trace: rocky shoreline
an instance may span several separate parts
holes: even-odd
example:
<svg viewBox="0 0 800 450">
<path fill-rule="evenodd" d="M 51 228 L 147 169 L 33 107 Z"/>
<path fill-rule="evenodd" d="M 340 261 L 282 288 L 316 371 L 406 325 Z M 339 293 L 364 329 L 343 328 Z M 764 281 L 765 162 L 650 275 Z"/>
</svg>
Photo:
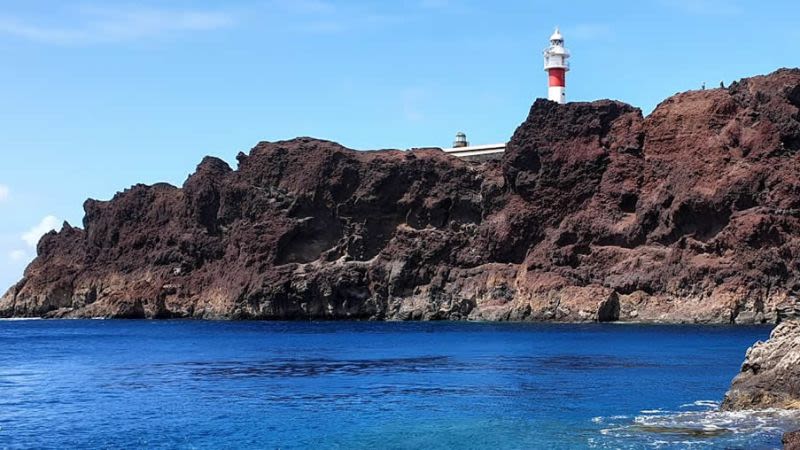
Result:
<svg viewBox="0 0 800 450">
<path fill-rule="evenodd" d="M 796 313 L 800 278 L 800 69 L 783 69 L 768 75 L 741 80 L 727 88 L 682 93 L 665 100 L 647 118 L 635 107 L 609 100 L 561 105 L 539 99 L 514 134 L 501 161 L 467 162 L 436 149 L 360 152 L 329 142 L 306 138 L 257 145 L 249 154 L 240 153 L 235 171 L 220 159 L 206 157 L 181 188 L 164 184 L 133 186 L 108 201 L 87 200 L 82 228 L 68 225 L 43 237 L 25 276 L 0 299 L 0 317 L 77 317 L 258 319 L 487 320 L 583 322 L 775 323 Z"/>
<path fill-rule="evenodd" d="M 734 379 L 721 407 L 722 411 L 747 411 L 772 409 L 785 410 L 800 410 L 800 320 L 789 320 L 778 325 L 772 332 L 768 340 L 764 342 L 758 342 L 748 350 L 740 372 Z M 785 450 L 800 450 L 800 431 L 785 432 L 782 441 Z"/>
<path fill-rule="evenodd" d="M 722 410 L 756 410 L 769 408 L 784 409 L 800 409 L 800 358 L 800 321 L 792 320 L 780 324 L 774 329 L 766 342 L 758 342 L 748 350 L 740 372 L 733 381 L 732 385 L 722 405 Z"/>
</svg>

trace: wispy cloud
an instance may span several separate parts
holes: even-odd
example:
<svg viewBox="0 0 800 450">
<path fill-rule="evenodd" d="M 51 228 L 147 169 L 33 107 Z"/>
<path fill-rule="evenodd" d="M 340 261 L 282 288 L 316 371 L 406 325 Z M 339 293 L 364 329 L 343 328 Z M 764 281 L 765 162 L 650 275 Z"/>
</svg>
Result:
<svg viewBox="0 0 800 450">
<path fill-rule="evenodd" d="M 72 11 L 68 20 L 75 23 L 67 25 L 36 21 L 8 15 L 0 15 L 0 33 L 42 43 L 64 45 L 80 45 L 128 41 L 158 37 L 173 33 L 207 31 L 229 27 L 235 23 L 234 17 L 230 13 L 211 11 L 189 10 L 173 10 L 149 8 L 126 8 L 103 6 L 105 7 L 85 7 Z"/>
<path fill-rule="evenodd" d="M 729 16 L 744 14 L 744 9 L 738 1 L 734 0 L 661 0 L 661 3 L 681 10 L 687 13 L 695 15 L 714 16 Z"/>
<path fill-rule="evenodd" d="M 24 260 L 28 258 L 28 252 L 24 250 L 13 250 L 8 253 L 8 257 L 10 260 L 14 262 L 18 262 Z"/>
<path fill-rule="evenodd" d="M 31 248 L 35 248 L 42 236 L 49 232 L 58 228 L 60 224 L 59 219 L 52 215 L 48 215 L 41 220 L 40 223 L 21 235 L 22 240 Z"/>
<path fill-rule="evenodd" d="M 409 18 L 406 14 L 395 11 L 387 11 L 384 3 L 348 4 L 319 0 L 274 0 L 270 3 L 272 16 L 276 13 L 282 16 L 285 21 L 281 24 L 289 30 L 309 33 L 328 34 L 347 32 L 357 30 L 365 30 L 378 29 L 390 25 L 404 24 Z"/>
<path fill-rule="evenodd" d="M 0 185 L 0 203 L 4 202 L 8 200 L 10 196 L 10 190 L 8 186 L 1 184 Z"/>
</svg>

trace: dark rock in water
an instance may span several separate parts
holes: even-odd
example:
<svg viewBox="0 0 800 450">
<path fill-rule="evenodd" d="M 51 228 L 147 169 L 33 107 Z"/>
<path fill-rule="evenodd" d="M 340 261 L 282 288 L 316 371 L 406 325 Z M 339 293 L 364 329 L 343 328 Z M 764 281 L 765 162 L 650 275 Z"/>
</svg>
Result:
<svg viewBox="0 0 800 450">
<path fill-rule="evenodd" d="M 257 145 L 248 155 L 240 154 L 235 171 L 219 159 L 206 157 L 182 187 L 137 185 L 106 201 L 87 200 L 83 229 L 68 227 L 43 237 L 23 279 L 0 300 L 0 316 L 89 317 L 181 317 L 251 319 L 533 320 L 565 321 L 764 322 L 794 315 L 800 282 L 800 70 L 785 70 L 740 81 L 727 89 L 687 92 L 665 100 L 645 119 L 637 108 L 613 101 L 560 105 L 539 99 L 511 140 L 502 161 L 469 163 L 435 150 L 356 152 L 330 142 L 306 138 Z"/>
<path fill-rule="evenodd" d="M 782 440 L 784 450 L 800 450 L 800 431 L 785 433 Z"/>
<path fill-rule="evenodd" d="M 748 350 L 740 373 L 733 381 L 732 385 L 725 398 L 722 408 L 726 410 L 740 410 L 774 408 L 791 409 L 800 409 L 800 337 L 800 321 L 792 320 L 780 324 L 772 333 L 768 341 L 757 343 Z"/>
</svg>

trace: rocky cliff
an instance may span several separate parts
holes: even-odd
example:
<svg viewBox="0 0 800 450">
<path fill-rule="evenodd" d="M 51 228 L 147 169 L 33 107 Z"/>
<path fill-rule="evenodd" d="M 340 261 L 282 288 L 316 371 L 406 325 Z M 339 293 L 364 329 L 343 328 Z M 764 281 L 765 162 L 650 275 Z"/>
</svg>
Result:
<svg viewBox="0 0 800 450">
<path fill-rule="evenodd" d="M 164 184 L 132 187 L 108 201 L 87 200 L 82 229 L 68 225 L 43 237 L 23 279 L 0 299 L 0 316 L 90 317 L 186 317 L 246 319 L 445 319 L 577 321 L 770 322 L 793 311 L 800 286 L 800 70 L 785 70 L 740 81 L 725 89 L 686 92 L 667 99 L 645 118 L 637 108 L 613 101 L 560 105 L 539 99 L 513 137 L 501 162 L 470 163 L 436 150 L 357 152 L 329 142 L 305 138 L 257 145 L 248 155 L 240 154 L 235 171 L 219 159 L 206 157 L 181 188 Z"/>
</svg>

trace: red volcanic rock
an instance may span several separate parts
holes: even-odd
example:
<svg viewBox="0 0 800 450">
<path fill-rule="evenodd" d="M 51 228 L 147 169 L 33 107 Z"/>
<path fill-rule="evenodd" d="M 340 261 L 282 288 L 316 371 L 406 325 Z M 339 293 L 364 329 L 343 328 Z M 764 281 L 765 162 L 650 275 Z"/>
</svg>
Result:
<svg viewBox="0 0 800 450">
<path fill-rule="evenodd" d="M 560 105 L 539 99 L 513 137 L 501 162 L 463 162 L 438 150 L 355 152 L 333 143 L 305 138 L 257 145 L 248 155 L 240 154 L 236 171 L 219 159 L 206 158 L 181 189 L 167 185 L 135 186 L 106 202 L 86 201 L 83 229 L 69 227 L 44 237 L 23 279 L 0 300 L 0 316 L 265 318 L 269 319 L 425 319 L 713 322 L 765 322 L 793 310 L 800 283 L 800 266 L 800 70 L 784 70 L 734 83 L 730 88 L 682 93 L 663 102 L 645 119 L 637 108 L 613 101 Z"/>
</svg>

